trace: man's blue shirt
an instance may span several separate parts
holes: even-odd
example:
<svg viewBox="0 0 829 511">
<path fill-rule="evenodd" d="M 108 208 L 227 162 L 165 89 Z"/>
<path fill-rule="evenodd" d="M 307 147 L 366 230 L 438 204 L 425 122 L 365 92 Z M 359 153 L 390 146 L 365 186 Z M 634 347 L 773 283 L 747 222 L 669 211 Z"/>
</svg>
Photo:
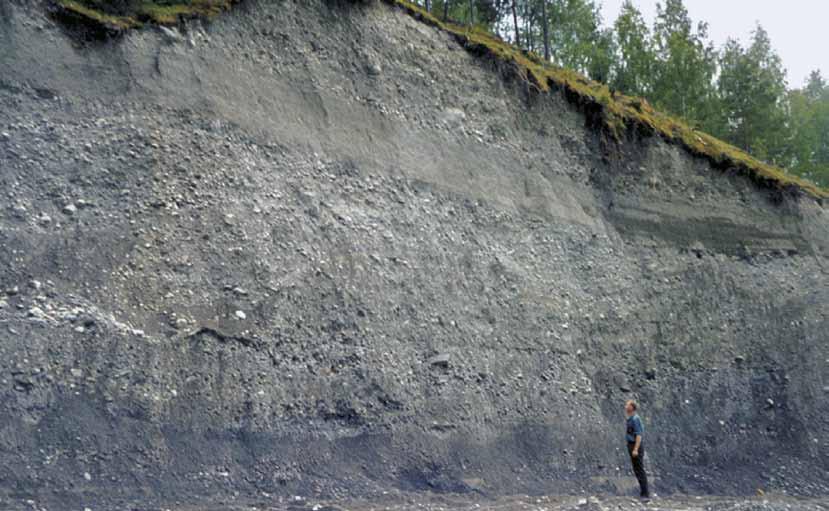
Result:
<svg viewBox="0 0 829 511">
<path fill-rule="evenodd" d="M 640 418 L 637 414 L 627 418 L 626 429 L 626 440 L 631 443 L 635 442 L 635 437 L 638 435 L 643 437 L 644 429 Z"/>
</svg>

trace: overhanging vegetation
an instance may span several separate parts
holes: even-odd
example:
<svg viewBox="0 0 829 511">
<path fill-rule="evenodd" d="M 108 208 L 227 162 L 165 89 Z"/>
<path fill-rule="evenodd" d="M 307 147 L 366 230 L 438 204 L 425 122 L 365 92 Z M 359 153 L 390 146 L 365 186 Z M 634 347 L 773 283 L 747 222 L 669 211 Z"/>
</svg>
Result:
<svg viewBox="0 0 829 511">
<path fill-rule="evenodd" d="M 619 138 L 629 129 L 642 130 L 659 135 L 671 142 L 680 144 L 693 154 L 707 158 L 716 166 L 747 175 L 762 185 L 786 189 L 800 190 L 815 198 L 829 198 L 829 190 L 821 188 L 814 184 L 761 161 L 725 142 L 689 126 L 684 122 L 655 110 L 646 100 L 611 92 L 608 86 L 588 79 L 580 74 L 570 70 L 557 67 L 543 60 L 540 56 L 525 52 L 488 32 L 442 20 L 407 0 L 383 0 L 400 7 L 409 14 L 424 22 L 450 33 L 468 48 L 478 53 L 488 54 L 500 60 L 514 63 L 529 81 L 542 92 L 561 90 L 568 99 L 582 107 L 600 112 L 606 129 L 613 136 Z"/>
<path fill-rule="evenodd" d="M 237 0 L 122 0 L 118 1 L 108 0 L 55 0 L 57 7 L 67 14 L 83 18 L 97 24 L 102 28 L 112 31 L 121 31 L 142 26 L 146 23 L 165 25 L 171 25 L 177 23 L 181 18 L 192 17 L 213 17 L 230 8 Z"/>
</svg>

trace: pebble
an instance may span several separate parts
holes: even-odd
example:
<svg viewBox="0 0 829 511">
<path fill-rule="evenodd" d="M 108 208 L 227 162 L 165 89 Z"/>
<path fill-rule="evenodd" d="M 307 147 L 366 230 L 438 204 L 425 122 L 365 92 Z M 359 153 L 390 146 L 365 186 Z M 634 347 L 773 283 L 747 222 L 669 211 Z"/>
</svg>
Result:
<svg viewBox="0 0 829 511">
<path fill-rule="evenodd" d="M 77 211 L 77 207 L 73 204 L 69 204 L 63 208 L 63 212 L 68 215 L 74 215 Z"/>
<path fill-rule="evenodd" d="M 444 367 L 448 367 L 450 360 L 450 355 L 445 353 L 439 354 L 428 359 L 427 363 L 431 365 L 439 366 Z"/>
<path fill-rule="evenodd" d="M 162 26 L 159 27 L 159 28 L 169 42 L 180 42 L 184 40 L 180 32 L 177 30 Z"/>
<path fill-rule="evenodd" d="M 380 65 L 376 62 L 372 62 L 367 65 L 367 71 L 369 75 L 376 76 L 381 74 L 382 73 L 382 69 Z"/>
<path fill-rule="evenodd" d="M 448 108 L 443 112 L 442 117 L 443 121 L 448 127 L 457 129 L 462 126 L 466 119 L 466 115 L 464 111 L 460 109 L 456 108 Z"/>
<path fill-rule="evenodd" d="M 38 307 L 35 306 L 30 308 L 27 312 L 28 316 L 31 317 L 38 318 L 42 318 L 45 314 L 43 310 Z"/>
<path fill-rule="evenodd" d="M 235 313 L 235 317 L 239 320 L 245 320 L 247 316 L 246 315 L 243 311 L 239 310 L 238 309 Z"/>
</svg>

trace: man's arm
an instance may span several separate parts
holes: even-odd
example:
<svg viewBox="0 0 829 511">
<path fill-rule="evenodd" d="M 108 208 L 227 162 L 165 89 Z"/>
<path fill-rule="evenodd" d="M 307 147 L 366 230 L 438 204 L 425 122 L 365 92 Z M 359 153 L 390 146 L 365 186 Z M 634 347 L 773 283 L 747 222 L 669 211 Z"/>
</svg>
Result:
<svg viewBox="0 0 829 511">
<path fill-rule="evenodd" d="M 640 418 L 635 416 L 634 421 L 634 428 L 635 442 L 634 447 L 632 453 L 634 457 L 638 456 L 642 440 L 643 429 Z"/>
</svg>

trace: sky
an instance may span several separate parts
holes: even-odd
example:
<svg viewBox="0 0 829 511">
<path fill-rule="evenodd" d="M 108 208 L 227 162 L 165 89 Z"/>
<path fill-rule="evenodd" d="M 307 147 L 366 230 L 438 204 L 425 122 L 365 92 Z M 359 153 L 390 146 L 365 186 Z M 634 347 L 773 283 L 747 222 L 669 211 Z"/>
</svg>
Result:
<svg viewBox="0 0 829 511">
<path fill-rule="evenodd" d="M 685 0 L 685 4 L 694 22 L 705 21 L 709 23 L 709 35 L 718 48 L 730 37 L 736 38 L 746 45 L 750 39 L 750 34 L 758 22 L 768 31 L 774 47 L 781 57 L 788 72 L 790 88 L 801 87 L 811 71 L 820 68 L 824 77 L 829 76 L 829 0 Z M 603 4 L 603 18 L 607 24 L 611 24 L 619 14 L 623 0 L 597 0 Z M 641 11 L 650 24 L 656 12 L 656 0 L 632 0 Z"/>
</svg>

